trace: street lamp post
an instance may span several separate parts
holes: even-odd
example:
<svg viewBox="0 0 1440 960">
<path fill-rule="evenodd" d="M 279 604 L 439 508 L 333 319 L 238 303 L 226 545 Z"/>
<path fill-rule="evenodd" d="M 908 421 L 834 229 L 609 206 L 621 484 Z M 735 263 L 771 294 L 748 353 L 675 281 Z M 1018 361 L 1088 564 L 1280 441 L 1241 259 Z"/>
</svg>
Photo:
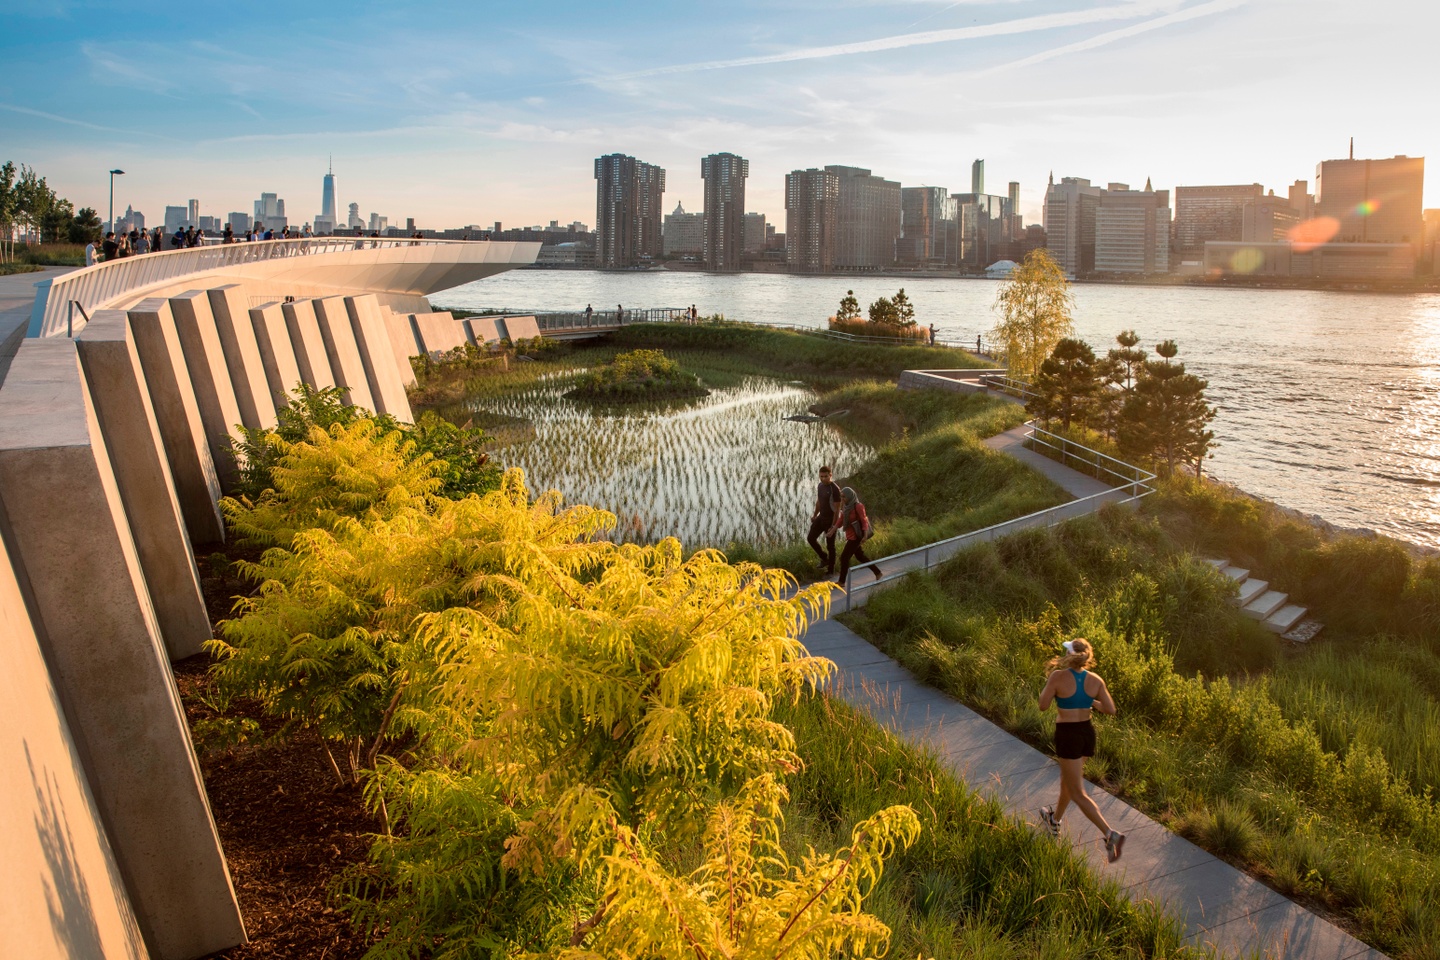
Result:
<svg viewBox="0 0 1440 960">
<path fill-rule="evenodd" d="M 113 231 L 114 225 L 113 211 L 114 211 L 113 191 L 114 187 L 114 177 L 117 175 L 124 175 L 125 171 L 118 169 L 109 170 L 110 179 L 109 221 L 108 219 L 107 231 Z"/>
</svg>

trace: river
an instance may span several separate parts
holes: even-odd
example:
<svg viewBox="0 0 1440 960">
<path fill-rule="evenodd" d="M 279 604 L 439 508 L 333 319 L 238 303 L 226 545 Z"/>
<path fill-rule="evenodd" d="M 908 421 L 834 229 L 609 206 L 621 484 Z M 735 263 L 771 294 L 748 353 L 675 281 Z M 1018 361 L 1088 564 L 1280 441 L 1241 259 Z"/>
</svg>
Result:
<svg viewBox="0 0 1440 960">
<path fill-rule="evenodd" d="M 1246 490 L 1344 527 L 1370 528 L 1425 547 L 1440 548 L 1440 295 L 1352 293 L 1082 284 L 1074 286 L 1076 332 L 1101 354 L 1121 329 L 1134 328 L 1147 346 L 1173 338 L 1188 369 L 1210 380 L 1209 396 L 1220 412 L 1212 426 L 1218 442 L 1207 471 Z M 863 306 L 904 286 L 921 325 L 933 323 L 942 339 L 970 340 L 993 327 L 996 281 L 974 279 L 814 277 L 758 274 L 715 275 L 693 272 L 614 273 L 591 271 L 517 270 L 432 296 L 437 307 L 545 310 L 696 305 L 702 315 L 721 313 L 734 320 L 822 326 L 848 288 L 853 290 Z"/>
</svg>

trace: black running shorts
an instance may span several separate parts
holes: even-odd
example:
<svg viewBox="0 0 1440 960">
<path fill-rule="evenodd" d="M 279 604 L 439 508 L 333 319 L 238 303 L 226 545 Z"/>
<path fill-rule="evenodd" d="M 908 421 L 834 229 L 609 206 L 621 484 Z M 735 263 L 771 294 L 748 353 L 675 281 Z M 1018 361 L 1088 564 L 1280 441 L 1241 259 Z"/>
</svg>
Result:
<svg viewBox="0 0 1440 960">
<path fill-rule="evenodd" d="M 1089 719 L 1083 721 L 1057 722 L 1055 726 L 1055 754 L 1062 759 L 1080 759 L 1093 756 L 1096 748 L 1096 733 L 1093 724 Z"/>
</svg>

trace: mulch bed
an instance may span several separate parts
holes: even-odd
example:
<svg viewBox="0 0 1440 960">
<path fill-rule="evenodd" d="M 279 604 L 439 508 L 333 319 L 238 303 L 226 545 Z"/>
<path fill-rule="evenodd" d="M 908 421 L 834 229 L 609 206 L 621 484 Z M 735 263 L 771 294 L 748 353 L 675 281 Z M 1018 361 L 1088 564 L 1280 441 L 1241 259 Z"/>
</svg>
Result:
<svg viewBox="0 0 1440 960">
<path fill-rule="evenodd" d="M 238 897 L 250 943 L 214 955 L 229 960 L 293 960 L 347 960 L 363 956 L 369 944 L 332 905 L 330 891 L 334 879 L 350 865 L 364 862 L 372 834 L 383 828 L 366 810 L 358 787 L 340 788 L 317 735 L 303 732 L 283 742 L 260 742 L 229 749 L 209 750 L 199 737 L 196 745 L 209 799 Z M 217 716 L 202 700 L 208 684 L 209 654 L 196 655 L 174 665 L 175 677 L 192 731 L 198 722 Z M 218 555 L 197 558 L 211 615 L 216 621 L 230 614 L 230 598 L 247 590 Z M 273 732 L 275 724 L 241 705 L 231 713 L 260 721 L 266 734 Z M 230 550 L 230 560 L 243 552 Z"/>
</svg>

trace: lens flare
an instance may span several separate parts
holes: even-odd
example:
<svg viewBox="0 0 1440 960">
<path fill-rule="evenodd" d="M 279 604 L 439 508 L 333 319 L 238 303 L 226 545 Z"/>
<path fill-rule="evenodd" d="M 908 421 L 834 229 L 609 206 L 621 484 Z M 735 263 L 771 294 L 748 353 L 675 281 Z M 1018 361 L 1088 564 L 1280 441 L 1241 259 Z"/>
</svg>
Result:
<svg viewBox="0 0 1440 960">
<path fill-rule="evenodd" d="M 1250 274 L 1255 272 L 1263 266 L 1265 261 L 1265 256 L 1262 250 L 1252 247 L 1247 247 L 1236 251 L 1229 260 L 1230 269 L 1232 273 L 1243 274 Z"/>
<path fill-rule="evenodd" d="M 1367 217 L 1373 214 L 1380 208 L 1381 204 L 1379 200 L 1373 199 L 1368 199 L 1357 205 L 1354 210 L 1355 215 L 1361 217 Z"/>
<path fill-rule="evenodd" d="M 1323 216 L 1301 222 L 1289 230 L 1287 235 L 1296 252 L 1308 252 L 1328 242 L 1336 236 L 1340 229 L 1340 221 L 1333 217 Z"/>
</svg>

